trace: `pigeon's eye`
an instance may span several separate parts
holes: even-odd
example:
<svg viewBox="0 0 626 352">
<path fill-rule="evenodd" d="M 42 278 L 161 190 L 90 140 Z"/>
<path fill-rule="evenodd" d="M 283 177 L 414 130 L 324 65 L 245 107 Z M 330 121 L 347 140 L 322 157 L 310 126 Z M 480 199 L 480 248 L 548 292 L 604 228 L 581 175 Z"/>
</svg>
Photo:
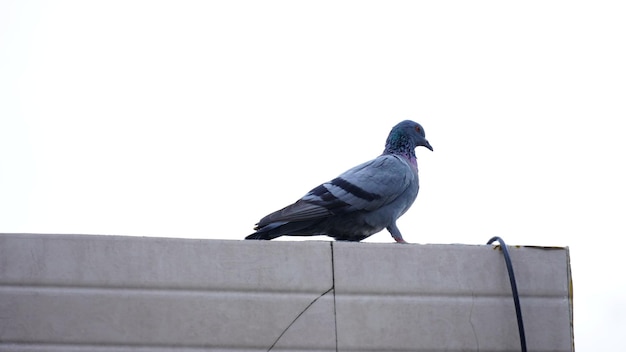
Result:
<svg viewBox="0 0 626 352">
<path fill-rule="evenodd" d="M 419 126 L 416 126 L 415 129 L 417 132 L 421 132 L 421 130 Z"/>
</svg>

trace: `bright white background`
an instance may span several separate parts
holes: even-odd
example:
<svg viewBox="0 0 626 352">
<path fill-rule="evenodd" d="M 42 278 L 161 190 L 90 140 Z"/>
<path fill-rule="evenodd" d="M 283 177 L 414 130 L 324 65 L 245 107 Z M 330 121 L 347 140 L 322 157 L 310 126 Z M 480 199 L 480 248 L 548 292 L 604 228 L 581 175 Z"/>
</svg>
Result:
<svg viewBox="0 0 626 352">
<path fill-rule="evenodd" d="M 417 149 L 422 189 L 414 206 L 398 223 L 408 242 L 482 244 L 497 234 L 513 245 L 570 246 L 574 281 L 576 346 L 578 351 L 618 351 L 626 327 L 626 287 L 622 273 L 626 209 L 624 120 L 626 116 L 626 7 L 619 2 L 591 1 L 461 1 L 457 2 L 337 1 L 0 1 L 0 232 L 70 233 L 229 239 L 243 239 L 261 217 L 296 200 L 310 189 L 357 164 L 379 155 L 391 126 L 406 118 L 421 122 L 435 151 Z M 392 242 L 387 232 L 380 232 L 367 241 Z"/>
</svg>

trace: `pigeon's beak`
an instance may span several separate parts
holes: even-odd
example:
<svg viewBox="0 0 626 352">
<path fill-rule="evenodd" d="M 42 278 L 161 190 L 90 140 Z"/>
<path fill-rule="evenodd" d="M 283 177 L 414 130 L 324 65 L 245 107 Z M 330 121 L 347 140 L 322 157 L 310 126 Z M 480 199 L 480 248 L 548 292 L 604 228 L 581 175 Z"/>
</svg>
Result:
<svg viewBox="0 0 626 352">
<path fill-rule="evenodd" d="M 426 139 L 424 139 L 424 143 L 423 146 L 427 148 L 432 151 L 433 151 L 433 147 L 430 144 Z"/>
</svg>

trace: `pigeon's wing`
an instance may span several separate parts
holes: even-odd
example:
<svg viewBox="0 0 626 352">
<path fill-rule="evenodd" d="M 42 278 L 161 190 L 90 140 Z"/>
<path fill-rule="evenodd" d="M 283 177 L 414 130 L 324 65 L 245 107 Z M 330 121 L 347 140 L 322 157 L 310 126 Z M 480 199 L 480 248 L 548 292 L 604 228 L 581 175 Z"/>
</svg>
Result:
<svg viewBox="0 0 626 352">
<path fill-rule="evenodd" d="M 298 201 L 261 219 L 257 225 L 257 229 L 273 223 L 284 223 L 298 221 L 309 221 L 322 219 L 334 215 L 360 210 L 373 211 L 391 202 L 404 193 L 412 182 L 418 182 L 408 163 L 399 157 L 391 155 L 384 155 L 370 161 L 357 166 L 345 172 L 338 177 L 313 189 Z"/>
<path fill-rule="evenodd" d="M 330 201 L 340 201 L 350 206 L 345 210 L 360 210 L 373 211 L 390 203 L 403 194 L 414 183 L 418 182 L 416 172 L 405 159 L 394 155 L 383 155 L 369 162 L 360 165 L 345 172 L 335 179 L 323 185 L 336 200 Z M 325 198 L 332 198 L 327 194 Z"/>
</svg>

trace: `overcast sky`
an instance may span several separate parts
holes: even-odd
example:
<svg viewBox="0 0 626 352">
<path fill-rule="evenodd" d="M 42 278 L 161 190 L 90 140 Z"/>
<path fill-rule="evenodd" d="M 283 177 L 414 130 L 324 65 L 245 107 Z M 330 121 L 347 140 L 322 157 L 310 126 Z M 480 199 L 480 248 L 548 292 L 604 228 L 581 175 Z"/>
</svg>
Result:
<svg viewBox="0 0 626 352">
<path fill-rule="evenodd" d="M 310 189 L 353 166 L 381 154 L 389 129 L 404 118 L 421 122 L 435 151 L 417 148 L 421 187 L 417 202 L 398 223 L 407 242 L 482 244 L 496 234 L 511 244 L 570 247 L 575 297 L 575 335 L 577 351 L 614 351 L 624 345 L 620 340 L 626 328 L 626 287 L 622 273 L 626 212 L 625 127 L 626 109 L 626 4 L 615 1 L 461 1 L 457 2 L 339 1 L 0 1 L 0 232 L 105 234 L 242 240 L 261 217 L 298 199 Z M 372 242 L 393 242 L 386 230 L 367 239 Z"/>
</svg>

